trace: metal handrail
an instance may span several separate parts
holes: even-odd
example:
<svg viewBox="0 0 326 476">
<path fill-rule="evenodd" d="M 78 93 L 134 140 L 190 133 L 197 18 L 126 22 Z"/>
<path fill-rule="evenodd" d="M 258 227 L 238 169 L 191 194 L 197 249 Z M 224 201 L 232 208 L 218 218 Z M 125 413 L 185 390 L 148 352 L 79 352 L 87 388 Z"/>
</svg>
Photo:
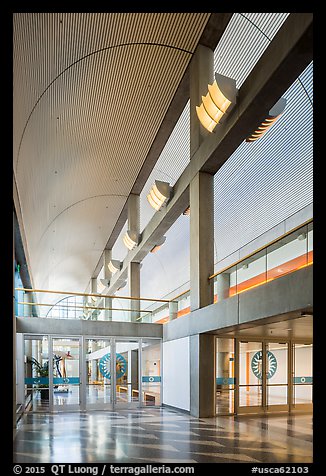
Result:
<svg viewBox="0 0 326 476">
<path fill-rule="evenodd" d="M 169 300 L 155 299 L 138 297 L 124 296 L 107 295 L 95 293 L 82 293 L 74 292 L 60 291 L 36 289 L 20 288 L 15 288 L 15 290 L 20 291 L 39 293 L 45 293 L 60 294 L 72 296 L 86 296 L 103 298 L 120 299 L 124 299 L 140 301 L 161 302 L 166 303 L 172 302 Z"/>
<path fill-rule="evenodd" d="M 311 218 L 299 226 L 298 226 L 294 228 L 277 238 L 273 240 L 267 244 L 262 246 L 253 252 L 243 257 L 230 265 L 215 273 L 208 278 L 209 280 L 212 279 L 218 275 L 233 267 L 254 255 L 267 248 L 275 243 L 282 240 L 282 239 L 307 225 L 313 221 L 313 218 Z"/>
<path fill-rule="evenodd" d="M 46 306 L 54 308 L 57 307 L 61 309 L 84 309 L 105 310 L 126 311 L 135 312 L 135 310 L 133 309 L 122 308 L 100 307 L 85 305 L 87 306 L 73 305 L 72 306 L 66 305 L 55 304 L 41 303 L 19 302 L 16 304 L 35 306 Z M 139 312 L 151 313 L 154 311 L 144 310 L 137 310 L 137 314 Z"/>
<path fill-rule="evenodd" d="M 274 244 L 281 240 L 287 236 L 312 222 L 313 222 L 313 217 L 305 222 L 298 226 L 290 230 L 284 234 L 268 243 L 268 244 L 264 245 L 253 252 L 245 256 L 231 264 L 223 268 L 217 272 L 207 278 L 210 280 L 221 274 L 227 270 L 233 267 L 254 255 Z M 189 289 L 175 296 L 171 301 L 172 302 L 191 291 Z"/>
</svg>

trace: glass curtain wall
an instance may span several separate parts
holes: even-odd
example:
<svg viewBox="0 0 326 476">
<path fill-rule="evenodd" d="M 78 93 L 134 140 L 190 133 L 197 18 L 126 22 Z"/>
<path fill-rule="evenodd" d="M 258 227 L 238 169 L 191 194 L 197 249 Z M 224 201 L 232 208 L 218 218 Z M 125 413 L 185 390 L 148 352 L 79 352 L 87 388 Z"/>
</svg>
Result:
<svg viewBox="0 0 326 476">
<path fill-rule="evenodd" d="M 162 385 L 161 376 L 161 344 L 159 340 L 150 339 L 152 340 L 142 339 L 142 393 L 143 401 L 146 406 L 161 405 L 161 383 Z"/>
<path fill-rule="evenodd" d="M 67 411 L 124 408 L 143 406 L 157 406 L 161 404 L 161 390 L 162 386 L 161 369 L 161 339 L 141 338 L 122 339 L 114 337 L 76 337 L 32 336 L 24 335 L 24 354 L 21 359 L 21 374 L 24 380 L 22 390 L 26 411 Z"/>
<path fill-rule="evenodd" d="M 139 360 L 140 350 L 139 348 L 140 344 L 139 340 L 125 340 L 115 339 L 114 366 L 116 370 L 115 395 L 115 404 L 119 407 L 127 406 L 128 407 L 139 403 Z"/>
<path fill-rule="evenodd" d="M 235 370 L 235 360 L 234 362 L 235 352 L 234 347 L 235 343 L 235 339 L 217 338 L 216 341 L 216 414 L 234 414 L 234 408 L 235 378 L 234 374 Z"/>
<path fill-rule="evenodd" d="M 86 409 L 92 409 L 101 407 L 108 408 L 112 405 L 112 376 L 111 347 L 111 339 L 101 339 L 85 338 L 86 376 Z"/>
<path fill-rule="evenodd" d="M 27 411 L 45 412 L 49 411 L 49 342 L 47 336 L 25 336 L 24 343 L 24 387 L 25 407 Z"/>
<path fill-rule="evenodd" d="M 294 386 L 293 399 L 294 408 L 297 409 L 310 409 L 312 405 L 313 393 L 313 346 L 311 343 L 307 344 L 303 344 L 295 343 L 293 347 L 294 355 L 294 371 L 293 382 Z"/>
</svg>

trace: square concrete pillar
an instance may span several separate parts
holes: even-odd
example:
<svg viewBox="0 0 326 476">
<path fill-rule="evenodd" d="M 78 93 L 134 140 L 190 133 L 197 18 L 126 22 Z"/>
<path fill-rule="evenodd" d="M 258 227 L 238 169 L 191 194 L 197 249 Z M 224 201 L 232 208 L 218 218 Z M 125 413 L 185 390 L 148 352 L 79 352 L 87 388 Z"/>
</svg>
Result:
<svg viewBox="0 0 326 476">
<path fill-rule="evenodd" d="M 139 298 L 140 296 L 140 263 L 135 262 L 131 262 L 128 267 L 129 287 L 129 293 L 130 297 L 134 297 Z M 140 302 L 139 300 L 130 300 L 130 308 L 132 309 L 131 316 L 131 322 L 140 322 L 136 320 L 139 318 Z"/>
<path fill-rule="evenodd" d="M 130 194 L 128 200 L 128 229 L 133 231 L 139 234 L 140 228 L 140 195 Z M 140 298 L 140 263 L 135 262 L 131 262 L 128 267 L 129 293 L 130 297 Z M 131 322 L 137 322 L 137 318 L 139 318 L 140 301 L 132 300 L 130 302 L 130 307 L 133 311 L 131 313 Z"/>
<path fill-rule="evenodd" d="M 109 263 L 112 258 L 112 250 L 110 249 L 106 249 L 104 250 L 103 259 L 104 275 L 104 279 L 110 280 L 112 276 L 112 274 L 109 269 L 108 266 Z M 110 321 L 112 321 L 112 310 L 105 310 L 104 313 L 104 319 Z M 112 308 L 112 299 L 110 298 L 105 298 L 104 301 L 104 307 Z"/>
<path fill-rule="evenodd" d="M 190 395 L 190 414 L 197 417 L 211 417 L 215 415 L 215 340 L 215 336 L 208 334 L 198 334 L 190 336 L 190 386 L 191 390 Z"/>
<path fill-rule="evenodd" d="M 91 293 L 93 294 L 97 294 L 97 278 L 91 278 Z M 97 320 L 98 315 L 98 311 L 94 309 L 92 309 L 91 316 L 92 316 L 91 319 L 93 320 Z M 94 304 L 92 301 L 92 306 L 94 306 Z"/>
<path fill-rule="evenodd" d="M 220 274 L 216 276 L 216 289 L 218 302 L 229 297 L 230 283 L 230 274 L 226 272 Z"/>
<path fill-rule="evenodd" d="M 213 188 L 214 184 L 214 179 L 213 175 L 203 172 L 199 172 L 190 183 L 190 291 L 191 311 L 201 308 L 213 303 L 214 297 L 214 291 L 213 280 L 208 279 L 214 272 L 214 192 Z"/>
<path fill-rule="evenodd" d="M 128 200 L 128 229 L 131 230 L 136 231 L 134 232 L 139 233 L 140 229 L 140 195 L 132 194 L 130 194 Z"/>
<path fill-rule="evenodd" d="M 178 310 L 178 302 L 172 301 L 170 301 L 169 304 L 169 319 L 170 321 L 175 319 L 177 318 Z"/>
</svg>

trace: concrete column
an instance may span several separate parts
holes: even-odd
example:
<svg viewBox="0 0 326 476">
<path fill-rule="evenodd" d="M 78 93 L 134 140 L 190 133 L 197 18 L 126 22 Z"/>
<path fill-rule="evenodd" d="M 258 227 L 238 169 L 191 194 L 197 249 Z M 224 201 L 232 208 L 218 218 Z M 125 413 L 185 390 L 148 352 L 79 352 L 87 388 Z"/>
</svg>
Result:
<svg viewBox="0 0 326 476">
<path fill-rule="evenodd" d="M 12 366 L 12 374 L 13 382 L 12 380 L 13 390 L 13 407 L 12 405 L 13 428 L 15 429 L 17 424 L 16 413 L 17 396 L 16 395 L 16 358 L 17 360 L 16 351 L 16 326 L 15 303 L 15 293 L 13 290 L 13 298 L 12 303 L 13 307 L 12 324 L 13 325 L 12 330 L 13 357 Z M 12 283 L 13 285 L 12 289 L 15 290 L 15 238 L 12 249 L 12 253 L 13 279 Z M 15 229 L 13 225 L 13 237 L 15 237 Z M 13 224 L 15 223 L 15 214 L 13 214 Z"/>
<path fill-rule="evenodd" d="M 42 365 L 42 342 L 41 340 L 37 340 L 37 358 L 38 362 Z"/>
<path fill-rule="evenodd" d="M 13 297 L 13 299 L 13 333 L 12 337 L 13 347 L 13 396 L 13 427 L 15 430 L 16 426 L 16 406 L 17 402 L 16 389 L 16 358 L 17 360 L 16 351 L 16 328 L 15 307 L 15 301 Z"/>
<path fill-rule="evenodd" d="M 217 296 L 218 302 L 229 297 L 230 281 L 230 274 L 228 273 L 222 273 L 216 276 L 216 284 Z"/>
<path fill-rule="evenodd" d="M 135 194 L 130 194 L 128 201 L 128 229 L 132 230 L 139 234 L 140 231 L 140 196 Z M 128 267 L 129 291 L 129 295 L 136 298 L 140 297 L 140 263 L 135 262 L 131 262 Z M 140 305 L 140 301 L 131 300 L 130 304 L 130 308 L 134 311 L 131 312 L 131 321 L 136 322 L 139 315 Z"/>
<path fill-rule="evenodd" d="M 139 233 L 140 229 L 140 195 L 132 194 L 130 194 L 128 200 L 128 229 L 132 230 L 138 233 Z"/>
<path fill-rule="evenodd" d="M 89 383 L 93 383 L 94 380 L 97 380 L 97 363 L 96 359 L 92 359 L 91 362 L 91 382 Z M 93 341 L 92 340 L 91 347 L 91 352 L 95 352 L 97 349 L 97 343 Z"/>
<path fill-rule="evenodd" d="M 169 302 L 169 321 L 173 320 L 177 318 L 178 308 L 178 303 L 173 301 Z"/>
<path fill-rule="evenodd" d="M 128 398 L 131 402 L 132 393 L 132 389 L 138 389 L 138 350 L 129 350 L 128 353 L 128 384 L 132 384 L 128 386 L 128 391 L 129 393 Z"/>
<path fill-rule="evenodd" d="M 17 393 L 16 397 L 17 399 L 17 403 L 24 405 L 25 396 L 24 393 L 25 387 L 24 383 L 25 375 L 25 366 L 26 365 L 26 377 L 32 377 L 31 370 L 31 364 L 27 364 L 24 365 L 24 356 L 25 352 L 24 347 L 24 338 L 23 334 L 16 334 L 16 349 L 17 365 L 16 369 L 17 375 L 17 390 L 16 388 Z M 26 341 L 29 342 L 31 341 Z"/>
<path fill-rule="evenodd" d="M 36 359 L 37 361 L 39 357 L 38 352 L 38 340 L 34 339 L 36 340 L 32 340 L 32 357 Z"/>
<path fill-rule="evenodd" d="M 214 179 L 213 175 L 203 172 L 199 172 L 190 183 L 190 283 L 190 291 L 191 311 L 201 308 L 213 303 L 214 297 L 214 288 L 213 281 L 207 278 L 214 273 Z"/>
<path fill-rule="evenodd" d="M 30 358 L 32 357 L 32 341 L 30 340 L 26 340 L 25 343 L 23 339 L 21 343 L 23 350 L 24 355 Z M 27 362 L 23 365 L 25 365 L 25 371 L 26 377 L 32 377 L 32 364 Z"/>
<path fill-rule="evenodd" d="M 229 376 L 229 352 L 218 352 L 216 356 L 216 360 L 217 372 L 216 376 L 219 378 L 228 378 Z M 222 384 L 217 384 L 216 388 L 220 389 L 222 388 Z"/>
<path fill-rule="evenodd" d="M 208 334 L 199 334 L 190 336 L 190 386 L 191 390 L 190 397 L 190 414 L 196 417 L 212 417 L 215 413 L 215 336 Z"/>
<path fill-rule="evenodd" d="M 97 290 L 97 278 L 91 278 L 91 293 L 97 294 L 95 293 L 99 292 Z M 98 311 L 97 311 L 94 309 L 92 309 L 92 315 L 91 319 L 93 320 L 97 320 Z M 92 304 L 92 307 L 95 303 L 95 301 L 91 300 Z"/>
<path fill-rule="evenodd" d="M 198 45 L 190 65 L 190 144 L 190 157 L 192 157 L 206 137 L 210 134 L 201 124 L 198 118 L 196 110 L 196 106 L 200 106 L 202 99 L 208 92 L 208 84 L 212 84 L 214 77 L 214 51 L 204 45 Z"/>
<path fill-rule="evenodd" d="M 129 289 L 129 293 L 131 297 L 140 297 L 140 263 L 132 262 L 128 265 Z M 140 313 L 139 314 L 140 306 L 140 300 L 131 300 L 130 305 L 130 309 L 132 309 L 131 316 L 131 322 L 137 322 L 137 318 L 139 317 Z"/>
<path fill-rule="evenodd" d="M 109 263 L 112 258 L 112 250 L 110 249 L 105 249 L 104 252 L 103 260 L 104 266 L 104 279 L 106 279 L 110 280 L 112 276 L 112 274 L 109 269 L 108 266 Z M 105 310 L 104 313 L 104 319 L 110 321 L 112 321 L 112 310 Z M 107 307 L 112 308 L 112 299 L 110 298 L 105 298 L 104 301 L 104 307 Z"/>
</svg>

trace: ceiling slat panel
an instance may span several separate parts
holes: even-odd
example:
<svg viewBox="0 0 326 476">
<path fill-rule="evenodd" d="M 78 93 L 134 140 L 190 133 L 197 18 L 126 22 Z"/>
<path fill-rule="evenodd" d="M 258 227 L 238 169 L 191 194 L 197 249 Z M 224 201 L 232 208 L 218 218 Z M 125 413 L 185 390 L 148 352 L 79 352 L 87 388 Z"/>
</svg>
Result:
<svg viewBox="0 0 326 476">
<path fill-rule="evenodd" d="M 88 14 L 62 13 L 14 14 L 14 165 L 32 269 L 35 284 L 47 283 L 60 288 L 60 276 L 68 257 L 78 249 L 90 258 L 85 265 L 73 270 L 75 280 L 69 289 L 84 289 L 142 166 L 210 14 L 180 13 L 92 13 Z M 157 43 L 169 46 L 139 45 L 122 45 L 139 42 Z M 83 222 L 85 229 L 76 228 L 79 219 Z M 51 252 L 54 235 L 57 247 Z M 42 270 L 42 262 L 48 264 L 48 269 Z M 97 243 L 93 251 L 90 243 Z M 97 228 L 104 222 L 104 229 Z"/>
</svg>

